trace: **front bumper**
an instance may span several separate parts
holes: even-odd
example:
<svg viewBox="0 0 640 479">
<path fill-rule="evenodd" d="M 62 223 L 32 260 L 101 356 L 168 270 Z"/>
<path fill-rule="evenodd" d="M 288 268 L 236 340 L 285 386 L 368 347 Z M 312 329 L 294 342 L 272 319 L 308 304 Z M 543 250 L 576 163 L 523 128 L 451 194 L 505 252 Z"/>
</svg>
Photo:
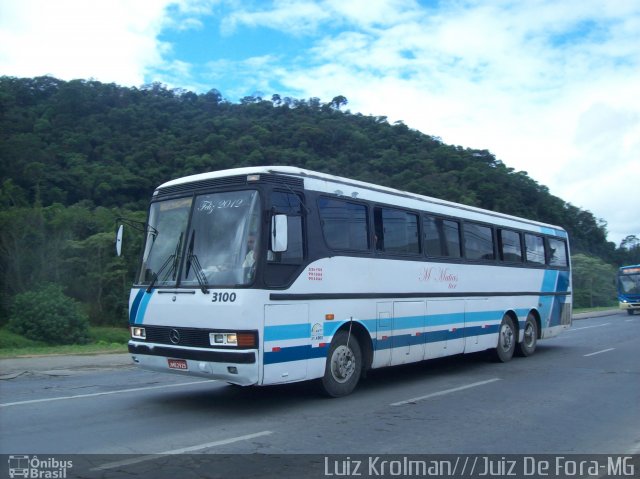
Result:
<svg viewBox="0 0 640 479">
<path fill-rule="evenodd" d="M 175 347 L 145 343 L 132 340 L 128 344 L 128 349 L 132 356 L 134 363 L 143 368 L 156 371 L 173 373 L 221 380 L 231 383 L 245 386 L 257 384 L 259 380 L 258 350 L 230 350 L 210 349 Z M 169 359 L 184 359 L 187 363 L 187 370 L 182 370 L 169 368 Z"/>
<path fill-rule="evenodd" d="M 640 302 L 636 301 L 632 301 L 630 302 L 619 302 L 619 308 L 623 310 L 640 310 Z"/>
</svg>

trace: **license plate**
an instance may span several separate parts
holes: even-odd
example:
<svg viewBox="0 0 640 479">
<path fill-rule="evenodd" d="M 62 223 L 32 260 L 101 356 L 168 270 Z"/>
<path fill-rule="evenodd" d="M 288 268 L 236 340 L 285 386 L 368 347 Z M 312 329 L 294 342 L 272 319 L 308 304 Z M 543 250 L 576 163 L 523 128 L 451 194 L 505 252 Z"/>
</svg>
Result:
<svg viewBox="0 0 640 479">
<path fill-rule="evenodd" d="M 168 359 L 168 366 L 170 369 L 187 370 L 188 370 L 188 368 L 187 361 L 182 359 Z"/>
</svg>

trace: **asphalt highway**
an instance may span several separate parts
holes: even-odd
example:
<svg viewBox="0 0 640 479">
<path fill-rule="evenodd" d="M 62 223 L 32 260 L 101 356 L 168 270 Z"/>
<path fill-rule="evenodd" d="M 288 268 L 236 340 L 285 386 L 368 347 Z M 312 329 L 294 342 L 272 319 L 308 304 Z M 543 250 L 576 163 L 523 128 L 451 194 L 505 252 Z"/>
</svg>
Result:
<svg viewBox="0 0 640 479">
<path fill-rule="evenodd" d="M 516 359 L 504 364 L 489 361 L 485 354 L 465 355 L 370 372 L 352 395 L 337 400 L 320 397 L 310 383 L 258 388 L 242 388 L 185 376 L 160 374 L 136 369 L 126 355 L 70 360 L 39 358 L 31 360 L 3 360 L 0 364 L 0 454 L 125 454 L 130 455 L 208 453 L 227 455 L 244 454 L 640 454 L 640 315 L 613 314 L 574 321 L 572 329 L 556 338 L 540 341 L 533 357 Z"/>
</svg>

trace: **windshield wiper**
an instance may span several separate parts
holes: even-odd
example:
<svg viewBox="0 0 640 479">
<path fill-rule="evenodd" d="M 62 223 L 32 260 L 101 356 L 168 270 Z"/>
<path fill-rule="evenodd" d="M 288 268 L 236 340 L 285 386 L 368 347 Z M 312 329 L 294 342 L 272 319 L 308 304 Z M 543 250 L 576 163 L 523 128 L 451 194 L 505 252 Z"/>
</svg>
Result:
<svg viewBox="0 0 640 479">
<path fill-rule="evenodd" d="M 188 277 L 192 264 L 194 267 L 194 275 L 197 280 L 201 290 L 204 294 L 208 294 L 209 292 L 207 288 L 207 280 L 206 276 L 197 256 L 193 253 L 195 238 L 195 231 L 193 231 L 189 245 L 187 256 L 186 265 L 185 278 Z"/>
<path fill-rule="evenodd" d="M 165 275 L 163 281 L 167 279 L 172 272 L 174 272 L 173 280 L 175 278 L 175 274 L 179 260 L 179 253 L 181 249 L 182 242 L 184 233 L 181 233 L 174 254 L 169 255 L 158 271 L 158 272 L 154 274 L 153 278 L 145 291 L 150 294 L 154 286 L 160 276 L 164 270 L 170 263 L 171 266 Z"/>
</svg>

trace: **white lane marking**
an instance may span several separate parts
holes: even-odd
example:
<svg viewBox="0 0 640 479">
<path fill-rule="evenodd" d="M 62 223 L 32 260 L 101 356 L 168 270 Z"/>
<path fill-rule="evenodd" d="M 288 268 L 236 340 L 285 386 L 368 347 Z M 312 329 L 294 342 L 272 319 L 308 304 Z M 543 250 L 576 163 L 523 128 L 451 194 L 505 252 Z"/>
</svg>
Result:
<svg viewBox="0 0 640 479">
<path fill-rule="evenodd" d="M 215 382 L 215 380 L 201 380 L 199 381 L 195 381 L 183 383 L 161 385 L 127 389 L 85 394 L 80 395 L 46 398 L 5 403 L 1 403 L 0 407 L 5 407 L 29 404 L 63 400 L 84 398 L 101 396 L 119 394 L 142 391 L 185 386 L 200 384 L 205 384 Z"/>
<path fill-rule="evenodd" d="M 612 324 L 610 323 L 603 323 L 603 324 L 591 326 L 576 328 L 572 328 L 568 330 L 568 332 L 573 331 L 588 329 L 606 326 Z"/>
<path fill-rule="evenodd" d="M 603 350 L 587 354 L 584 355 L 584 357 L 588 357 L 611 351 L 615 350 L 615 348 L 609 348 L 604 350 Z"/>
<path fill-rule="evenodd" d="M 95 468 L 91 469 L 92 471 L 112 469 L 118 467 L 126 466 L 160 458 L 164 455 L 171 455 L 182 454 L 215 447 L 230 444 L 237 442 L 244 441 L 272 434 L 272 431 L 263 431 L 257 433 L 211 442 L 193 446 L 166 451 L 156 454 L 146 455 L 126 460 L 108 463 L 103 464 Z"/>
<path fill-rule="evenodd" d="M 488 380 L 477 382 L 462 386 L 441 391 L 436 392 L 426 395 L 390 404 L 390 406 L 398 406 L 415 403 L 416 402 L 456 392 L 484 385 L 495 382 L 501 380 L 500 378 L 493 378 Z"/>
</svg>

